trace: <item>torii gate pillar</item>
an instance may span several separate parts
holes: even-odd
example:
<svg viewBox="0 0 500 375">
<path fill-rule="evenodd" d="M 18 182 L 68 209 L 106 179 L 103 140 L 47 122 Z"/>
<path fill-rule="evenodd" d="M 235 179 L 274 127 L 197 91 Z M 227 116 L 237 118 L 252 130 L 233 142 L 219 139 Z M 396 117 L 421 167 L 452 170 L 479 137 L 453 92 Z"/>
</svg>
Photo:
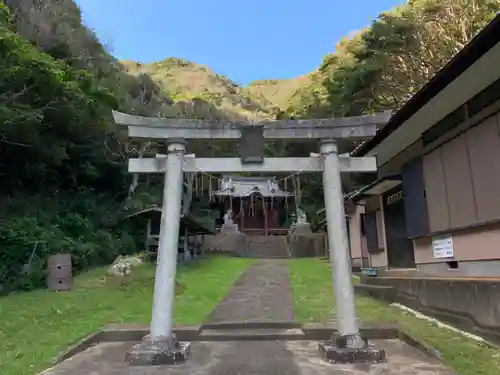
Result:
<svg viewBox="0 0 500 375">
<path fill-rule="evenodd" d="M 332 267 L 332 275 L 335 294 L 337 305 L 336 309 L 338 327 L 341 334 L 359 334 L 359 329 L 355 307 L 355 302 L 353 290 L 350 259 L 345 218 L 338 153 L 336 144 L 332 139 L 321 143 L 320 150 L 323 160 L 324 165 L 323 172 L 323 179 L 325 210 L 327 222 L 329 255 Z"/>
<path fill-rule="evenodd" d="M 385 360 L 385 349 L 369 347 L 367 339 L 361 336 L 356 311 L 348 238 L 345 217 L 344 203 L 341 180 L 341 172 L 337 145 L 334 140 L 321 140 L 320 150 L 323 160 L 323 185 L 326 217 L 327 221 L 328 244 L 336 306 L 336 313 L 339 335 L 333 338 L 331 342 L 319 345 L 319 350 L 325 358 L 336 362 L 377 362 Z"/>
<path fill-rule="evenodd" d="M 173 333 L 173 309 L 175 294 L 175 285 L 178 244 L 181 210 L 183 179 L 183 167 L 186 141 L 169 139 L 169 143 L 167 148 L 166 169 L 164 176 L 164 185 L 160 232 L 155 280 L 152 315 L 150 334 L 140 343 L 127 352 L 127 362 L 132 365 L 145 365 L 174 364 L 186 360 L 190 353 L 190 343 L 179 343 Z"/>
</svg>

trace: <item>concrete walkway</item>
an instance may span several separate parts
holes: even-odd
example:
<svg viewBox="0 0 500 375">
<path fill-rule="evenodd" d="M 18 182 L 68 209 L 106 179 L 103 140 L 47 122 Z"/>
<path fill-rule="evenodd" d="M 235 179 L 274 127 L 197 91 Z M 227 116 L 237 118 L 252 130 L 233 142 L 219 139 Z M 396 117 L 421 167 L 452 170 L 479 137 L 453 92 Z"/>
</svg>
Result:
<svg viewBox="0 0 500 375">
<path fill-rule="evenodd" d="M 125 362 L 125 354 L 134 343 L 129 342 L 103 343 L 93 346 L 43 373 L 43 375 L 152 375 L 170 374 L 175 375 L 282 375 L 381 375 L 456 375 L 454 371 L 436 360 L 398 340 L 373 340 L 372 343 L 387 350 L 388 362 L 370 366 L 366 365 L 331 364 L 321 359 L 318 353 L 318 342 L 302 341 L 245 341 L 236 339 L 232 341 L 212 341 L 203 339 L 192 343 L 192 357 L 185 363 L 173 366 L 130 367 Z M 208 318 L 206 323 L 276 322 L 293 321 L 293 303 L 286 261 L 275 259 L 266 259 L 259 261 L 245 272 Z"/>
<path fill-rule="evenodd" d="M 226 296 L 209 316 L 206 323 L 239 322 L 257 321 L 261 322 L 280 321 L 293 321 L 293 302 L 286 261 L 277 259 L 266 259 L 259 261 L 248 269 L 240 278 Z"/>
<path fill-rule="evenodd" d="M 331 364 L 320 359 L 317 353 L 318 343 L 305 341 L 271 342 L 267 341 L 253 342 L 194 342 L 192 349 L 192 357 L 185 363 L 172 366 L 160 366 L 136 367 L 128 366 L 124 360 L 126 351 L 134 344 L 130 343 L 105 343 L 96 345 L 39 375 L 210 375 L 352 375 L 456 375 L 456 373 L 438 361 L 397 340 L 374 340 L 376 345 L 384 347 L 388 352 L 389 362 L 375 365 L 367 365 Z"/>
</svg>

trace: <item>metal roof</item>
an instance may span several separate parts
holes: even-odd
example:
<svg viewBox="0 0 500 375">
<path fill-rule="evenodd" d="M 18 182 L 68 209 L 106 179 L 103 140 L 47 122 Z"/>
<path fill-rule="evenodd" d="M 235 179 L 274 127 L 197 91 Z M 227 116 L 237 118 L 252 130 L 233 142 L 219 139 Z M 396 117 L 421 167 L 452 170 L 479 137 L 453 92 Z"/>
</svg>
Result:
<svg viewBox="0 0 500 375">
<path fill-rule="evenodd" d="M 180 228 L 179 233 L 183 233 L 186 227 L 191 234 L 216 234 L 215 227 L 206 223 L 190 214 L 186 215 L 181 215 L 180 222 Z M 152 206 L 150 207 L 128 215 L 123 218 L 126 219 L 131 219 L 136 218 L 140 216 L 150 219 L 155 216 L 157 217 L 161 216 L 162 208 L 158 206 Z"/>
</svg>

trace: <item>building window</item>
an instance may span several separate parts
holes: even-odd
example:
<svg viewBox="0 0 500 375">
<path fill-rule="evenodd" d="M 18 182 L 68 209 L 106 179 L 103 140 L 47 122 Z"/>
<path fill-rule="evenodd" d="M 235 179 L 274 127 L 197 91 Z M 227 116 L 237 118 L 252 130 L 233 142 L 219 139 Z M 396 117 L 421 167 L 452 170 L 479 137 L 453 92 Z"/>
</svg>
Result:
<svg viewBox="0 0 500 375">
<path fill-rule="evenodd" d="M 496 101 L 500 99 L 500 80 L 497 80 L 468 101 L 463 105 L 458 108 L 439 121 L 421 135 L 424 147 L 428 145 L 463 122 L 467 119 L 477 114 L 487 107 L 491 105 Z"/>
<path fill-rule="evenodd" d="M 479 93 L 467 102 L 468 115 L 470 117 L 478 113 L 483 109 L 492 104 L 500 98 L 500 80 L 495 81 L 495 82 Z"/>
</svg>

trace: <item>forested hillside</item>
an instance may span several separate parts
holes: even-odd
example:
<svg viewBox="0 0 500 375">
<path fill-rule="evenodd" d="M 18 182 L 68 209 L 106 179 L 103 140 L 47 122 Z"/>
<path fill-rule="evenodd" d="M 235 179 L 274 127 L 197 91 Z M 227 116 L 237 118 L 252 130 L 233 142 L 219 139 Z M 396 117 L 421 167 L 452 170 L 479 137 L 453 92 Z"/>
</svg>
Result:
<svg viewBox="0 0 500 375">
<path fill-rule="evenodd" d="M 47 253 L 58 251 L 72 251 L 76 269 L 112 260 L 118 252 L 135 251 L 134 233 L 124 227 L 119 219 L 127 196 L 130 177 L 126 175 L 125 160 L 120 140 L 111 119 L 111 108 L 147 115 L 159 115 L 173 102 L 146 76 L 133 77 L 127 74 L 116 60 L 108 54 L 91 31 L 82 26 L 80 11 L 71 0 L 38 1 L 32 0 L 9 0 L 0 4 L 0 54 L 2 58 L 0 75 L 0 289 L 27 288 L 40 284 L 43 276 L 41 271 Z M 21 270 L 36 247 L 31 275 L 25 277 Z"/>
<path fill-rule="evenodd" d="M 368 27 L 350 38 L 346 38 L 338 43 L 334 53 L 326 55 L 317 71 L 313 73 L 312 82 L 296 91 L 286 109 L 289 115 L 311 117 L 356 115 L 388 109 L 397 109 L 406 101 L 449 60 L 500 11 L 500 0 L 410 0 L 405 4 L 382 14 Z"/>
<path fill-rule="evenodd" d="M 124 135 L 118 132 L 111 119 L 111 109 L 148 116 L 185 117 L 260 120 L 278 116 L 319 117 L 356 115 L 387 109 L 397 109 L 484 26 L 500 8 L 500 0 L 415 0 L 383 14 L 364 30 L 340 42 L 333 53 L 326 55 L 317 70 L 305 76 L 284 80 L 264 80 L 242 87 L 202 65 L 174 58 L 147 65 L 134 62 L 117 61 L 82 22 L 80 11 L 72 0 L 0 0 L 0 291 L 40 285 L 43 279 L 42 267 L 48 253 L 71 250 L 76 269 L 112 260 L 118 252 L 136 252 L 140 237 L 120 219 L 127 210 L 134 210 L 159 200 L 158 187 L 151 178 L 148 186 L 126 174 L 126 158 L 130 155 L 124 147 Z M 310 176 L 302 185 L 306 211 L 312 213 L 321 206 L 320 180 Z M 268 148 L 269 154 L 284 155 L 300 152 L 300 145 L 275 143 Z M 29 276 L 21 272 L 36 247 L 35 255 Z M 232 149 L 221 145 L 208 150 L 213 154 L 230 153 Z"/>
<path fill-rule="evenodd" d="M 272 118 L 272 104 L 264 99 L 257 101 L 252 99 L 245 90 L 227 77 L 215 73 L 209 67 L 176 58 L 169 58 L 152 64 L 141 64 L 136 62 L 126 61 L 121 62 L 127 72 L 136 77 L 142 75 L 148 76 L 157 84 L 169 93 L 170 97 L 176 102 L 183 101 L 205 101 L 207 108 L 202 112 L 206 116 L 211 116 L 216 118 L 225 117 L 236 120 L 259 120 Z"/>
</svg>

